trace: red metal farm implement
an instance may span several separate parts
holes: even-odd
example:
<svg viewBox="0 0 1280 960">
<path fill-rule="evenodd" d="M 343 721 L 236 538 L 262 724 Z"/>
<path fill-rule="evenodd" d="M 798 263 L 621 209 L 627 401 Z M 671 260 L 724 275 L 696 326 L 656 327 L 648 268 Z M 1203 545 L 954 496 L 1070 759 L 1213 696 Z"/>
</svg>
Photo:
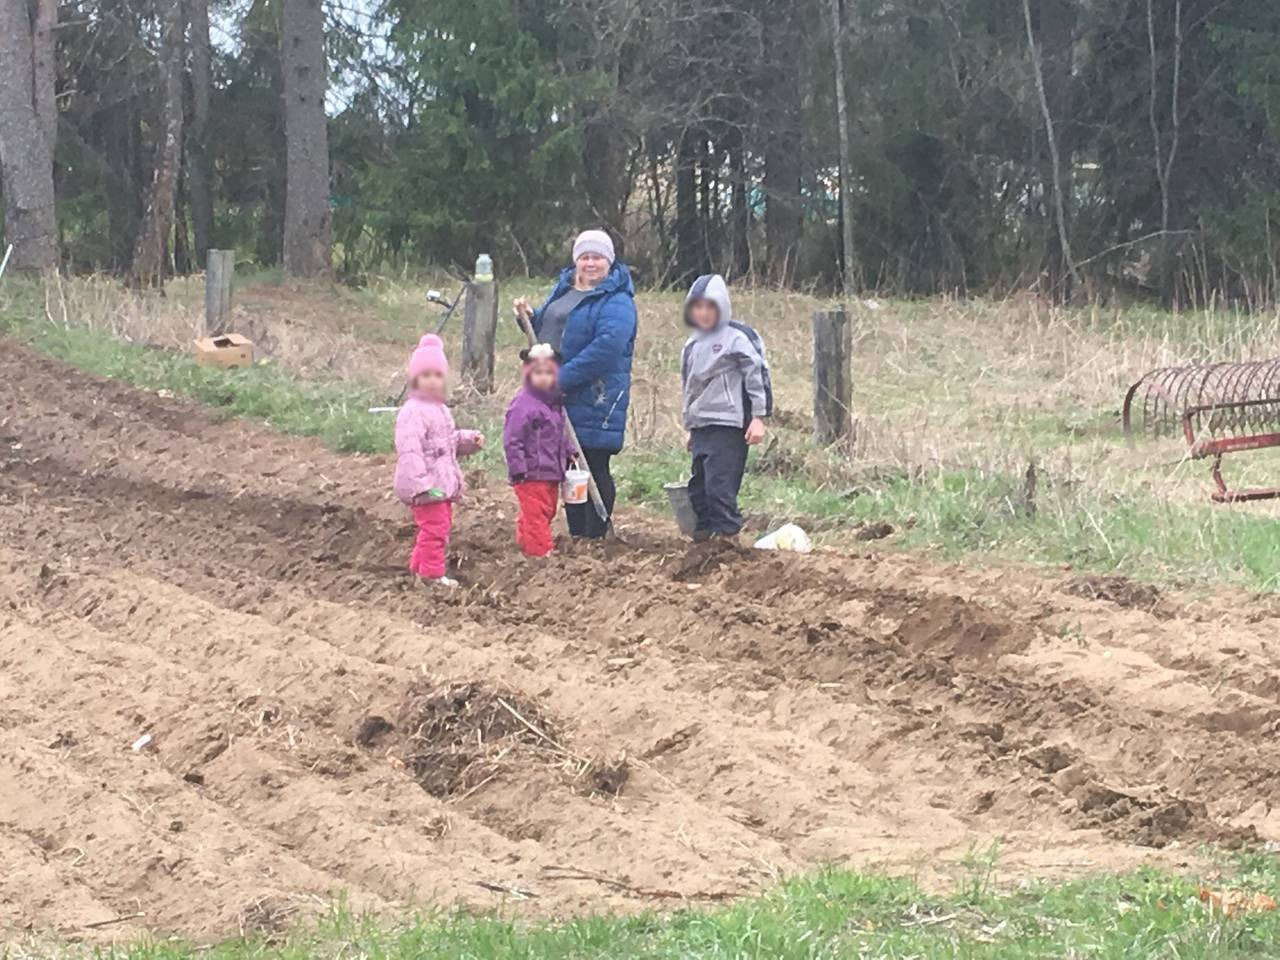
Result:
<svg viewBox="0 0 1280 960">
<path fill-rule="evenodd" d="M 1128 390 L 1123 409 L 1123 425 L 1127 435 L 1138 429 L 1157 436 L 1182 434 L 1193 459 L 1213 458 L 1212 475 L 1217 488 L 1211 499 L 1221 503 L 1280 498 L 1280 487 L 1243 489 L 1229 488 L 1222 475 L 1222 459 L 1228 453 L 1280 446 L 1280 358 L 1256 362 L 1200 364 L 1161 368 L 1146 374 Z"/>
</svg>

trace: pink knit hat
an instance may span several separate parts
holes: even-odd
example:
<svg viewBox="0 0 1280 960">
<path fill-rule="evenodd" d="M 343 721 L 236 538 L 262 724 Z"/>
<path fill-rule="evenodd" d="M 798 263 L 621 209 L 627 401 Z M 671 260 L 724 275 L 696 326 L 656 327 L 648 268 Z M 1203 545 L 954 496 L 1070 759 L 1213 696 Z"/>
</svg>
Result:
<svg viewBox="0 0 1280 960">
<path fill-rule="evenodd" d="M 436 372 L 444 376 L 448 375 L 449 367 L 442 339 L 434 334 L 426 334 L 421 339 L 418 346 L 412 353 L 408 363 L 408 375 L 411 385 L 421 373 Z"/>
</svg>

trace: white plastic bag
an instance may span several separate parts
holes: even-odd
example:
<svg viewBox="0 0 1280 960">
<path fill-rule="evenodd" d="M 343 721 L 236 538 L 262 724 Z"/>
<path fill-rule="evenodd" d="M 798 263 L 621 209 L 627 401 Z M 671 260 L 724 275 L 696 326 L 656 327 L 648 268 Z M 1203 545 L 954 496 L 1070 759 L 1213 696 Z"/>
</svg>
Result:
<svg viewBox="0 0 1280 960">
<path fill-rule="evenodd" d="M 812 549 L 812 543 L 808 534 L 798 525 L 788 523 L 777 530 L 760 538 L 754 545 L 755 549 L 770 550 L 776 550 L 800 553 L 809 553 Z"/>
</svg>

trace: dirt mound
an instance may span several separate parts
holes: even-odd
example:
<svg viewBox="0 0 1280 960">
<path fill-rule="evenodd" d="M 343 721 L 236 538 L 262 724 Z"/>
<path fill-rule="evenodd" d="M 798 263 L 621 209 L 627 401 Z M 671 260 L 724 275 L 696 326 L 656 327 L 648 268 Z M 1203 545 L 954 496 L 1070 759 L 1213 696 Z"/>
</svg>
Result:
<svg viewBox="0 0 1280 960">
<path fill-rule="evenodd" d="M 472 789 L 502 774 L 509 776 L 523 764 L 567 759 L 555 726 L 533 702 L 514 692 L 491 690 L 476 682 L 457 682 L 444 687 L 413 691 L 402 707 L 396 725 L 401 736 L 395 752 L 420 785 L 434 797 L 449 797 Z"/>
<path fill-rule="evenodd" d="M 971 660 L 990 660 L 1026 649 L 1035 634 L 1027 624 L 1006 619 L 976 603 L 954 596 L 942 596 L 883 597 L 878 600 L 878 612 L 901 617 L 895 635 L 912 650 L 929 653 L 946 658 L 956 657 Z"/>
<path fill-rule="evenodd" d="M 1226 825 L 1211 814 L 1207 803 L 1169 795 L 1163 791 L 1149 791 L 1144 795 L 1138 791 L 1121 789 L 1107 784 L 1094 766 L 1086 761 L 1075 762 L 1060 748 L 1050 747 L 1047 751 L 1056 761 L 1041 768 L 1054 775 L 1050 780 L 1068 799 L 1078 812 L 1081 824 L 1100 828 L 1109 836 L 1145 847 L 1162 848 L 1174 842 L 1193 843 L 1211 843 L 1237 848 L 1261 842 L 1256 828 Z M 1046 755 L 1046 747 L 1025 757 L 1034 764 Z"/>
<path fill-rule="evenodd" d="M 894 534 L 895 528 L 887 522 L 882 521 L 861 524 L 854 533 L 854 539 L 858 541 L 872 541 L 884 539 Z"/>
<path fill-rule="evenodd" d="M 1121 607 L 1158 613 L 1162 612 L 1162 593 L 1155 585 L 1138 583 L 1120 575 L 1089 575 L 1074 578 L 1066 582 L 1062 587 L 1063 592 L 1086 599 L 1112 603 Z"/>
<path fill-rule="evenodd" d="M 759 554 L 744 546 L 736 540 L 716 539 L 690 546 L 684 553 L 668 562 L 671 579 L 677 582 L 686 582 L 698 580 L 725 569 L 748 565 L 759 558 Z"/>
<path fill-rule="evenodd" d="M 413 530 L 389 490 L 388 458 L 346 458 L 175 402 L 92 379 L 5 343 L 0 365 L 0 782 L 1 926 L 103 938 L 175 931 L 201 940 L 293 922 L 344 891 L 355 908 L 393 911 L 415 903 L 495 909 L 523 890 L 518 909 L 552 915 L 727 898 L 829 862 L 906 869 L 940 883 L 972 846 L 1000 836 L 1004 876 L 1131 866 L 1201 842 L 1280 841 L 1272 787 L 1280 775 L 1277 619 L 1234 596 L 1183 602 L 1082 603 L 1039 575 L 948 567 L 914 556 L 781 555 L 708 544 L 691 550 L 667 527 L 621 513 L 622 542 L 566 550 L 548 564 L 526 563 L 511 550 L 512 503 L 505 486 L 477 487 L 459 511 L 451 561 L 467 586 L 447 594 L 426 590 L 404 571 Z"/>
</svg>

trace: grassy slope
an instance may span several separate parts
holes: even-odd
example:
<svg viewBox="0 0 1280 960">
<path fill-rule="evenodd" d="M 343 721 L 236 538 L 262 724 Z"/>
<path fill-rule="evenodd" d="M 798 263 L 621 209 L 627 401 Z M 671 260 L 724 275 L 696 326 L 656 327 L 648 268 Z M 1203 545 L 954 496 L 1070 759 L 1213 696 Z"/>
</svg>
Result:
<svg viewBox="0 0 1280 960">
<path fill-rule="evenodd" d="M 1226 918 L 1200 901 L 1195 882 L 1147 871 L 1029 886 L 1014 893 L 994 894 L 985 862 L 975 864 L 956 892 L 944 898 L 923 894 L 910 881 L 831 870 L 810 878 L 785 882 L 769 894 L 724 907 L 636 917 L 591 917 L 551 926 L 463 915 L 419 917 L 400 925 L 353 917 L 341 909 L 316 926 L 272 938 L 228 942 L 205 951 L 179 944 L 140 942 L 107 952 L 115 960 L 181 960 L 196 956 L 224 960 L 362 957 L 380 960 L 463 958 L 470 960 L 714 960 L 818 960 L 822 958 L 988 958 L 1006 960 L 1077 958 L 1133 960 L 1270 957 L 1280 941 L 1280 914 L 1254 911 Z M 1278 888 L 1280 875 L 1275 857 L 1258 857 L 1238 863 L 1234 881 L 1247 891 Z"/>
</svg>

